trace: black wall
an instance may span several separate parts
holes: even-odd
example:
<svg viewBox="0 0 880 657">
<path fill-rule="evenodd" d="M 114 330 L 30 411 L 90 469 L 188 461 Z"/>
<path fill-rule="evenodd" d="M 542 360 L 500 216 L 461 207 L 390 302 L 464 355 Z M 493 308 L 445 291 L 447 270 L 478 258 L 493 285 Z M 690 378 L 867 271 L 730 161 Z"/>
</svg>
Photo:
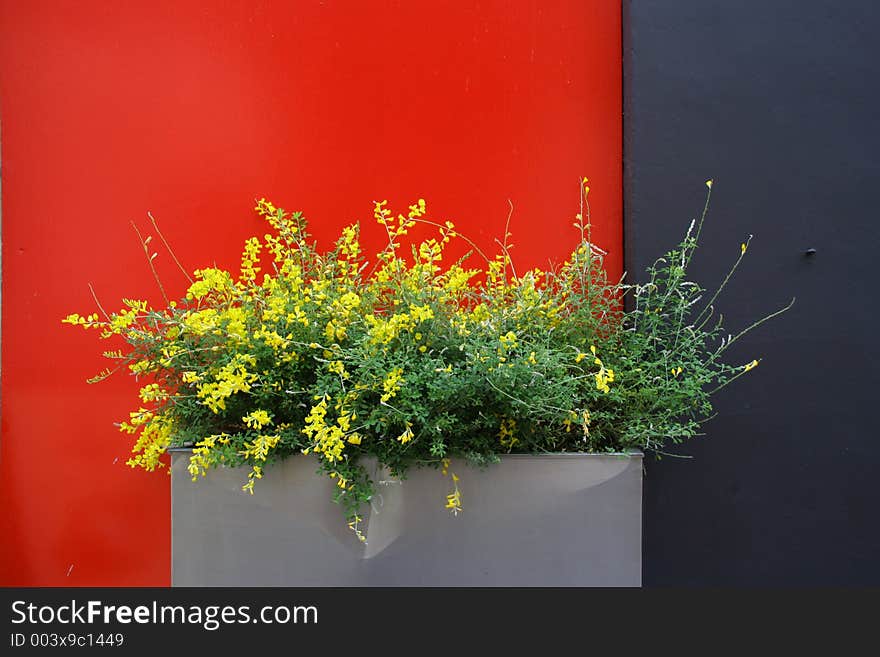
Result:
<svg viewBox="0 0 880 657">
<path fill-rule="evenodd" d="M 627 270 L 643 281 L 644 267 L 676 242 L 703 206 L 706 179 L 714 177 L 713 199 L 701 244 L 692 264 L 692 275 L 707 286 L 720 280 L 750 232 L 755 236 L 746 258 L 719 305 L 732 332 L 797 297 L 796 306 L 731 347 L 730 361 L 740 363 L 762 357 L 760 366 L 716 396 L 717 417 L 706 424 L 706 434 L 673 451 L 693 459 L 646 459 L 644 578 L 645 586 L 880 586 L 880 478 L 878 374 L 880 360 L 878 270 L 880 248 L 880 3 L 860 0 L 633 0 L 624 3 L 626 231 Z"/>
</svg>

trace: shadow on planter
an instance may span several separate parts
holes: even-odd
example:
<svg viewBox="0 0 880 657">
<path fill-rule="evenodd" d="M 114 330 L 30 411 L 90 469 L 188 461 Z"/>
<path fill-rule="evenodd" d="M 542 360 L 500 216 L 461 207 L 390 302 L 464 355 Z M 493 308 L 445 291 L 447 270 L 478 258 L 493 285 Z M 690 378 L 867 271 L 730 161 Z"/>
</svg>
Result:
<svg viewBox="0 0 880 657">
<path fill-rule="evenodd" d="M 172 585 L 183 586 L 641 586 L 642 508 L 642 453 L 505 455 L 499 463 L 480 469 L 454 459 L 449 469 L 459 474 L 464 512 L 454 517 L 444 506 L 452 482 L 432 468 L 412 469 L 404 482 L 368 466 L 377 484 L 373 502 L 362 512 L 366 543 L 361 543 L 345 523 L 342 508 L 331 501 L 335 483 L 317 472 L 317 463 L 312 456 L 295 456 L 270 466 L 251 497 L 240 489 L 250 468 L 217 468 L 195 483 L 187 471 L 189 450 L 172 451 Z"/>
</svg>

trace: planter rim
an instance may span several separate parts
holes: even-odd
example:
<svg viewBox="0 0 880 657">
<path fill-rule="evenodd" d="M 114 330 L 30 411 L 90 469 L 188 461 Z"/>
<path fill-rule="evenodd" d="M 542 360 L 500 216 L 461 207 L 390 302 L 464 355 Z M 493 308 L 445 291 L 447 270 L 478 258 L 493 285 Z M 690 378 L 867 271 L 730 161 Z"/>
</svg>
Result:
<svg viewBox="0 0 880 657">
<path fill-rule="evenodd" d="M 559 452 L 537 453 L 523 453 L 497 454 L 502 458 L 533 458 L 537 457 L 566 459 L 569 458 L 583 458 L 588 457 L 592 458 L 605 457 L 634 458 L 643 458 L 643 452 L 640 450 L 629 450 L 625 452 Z M 170 447 L 165 450 L 169 453 L 187 453 L 192 451 L 193 447 Z M 289 456 L 298 456 L 294 454 Z"/>
</svg>

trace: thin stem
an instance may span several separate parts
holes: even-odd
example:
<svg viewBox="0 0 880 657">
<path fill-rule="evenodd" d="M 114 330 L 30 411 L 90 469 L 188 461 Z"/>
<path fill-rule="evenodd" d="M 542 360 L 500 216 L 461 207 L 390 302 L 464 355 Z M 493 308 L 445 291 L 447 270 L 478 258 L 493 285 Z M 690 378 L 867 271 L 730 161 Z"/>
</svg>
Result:
<svg viewBox="0 0 880 657">
<path fill-rule="evenodd" d="M 539 411 L 554 410 L 562 412 L 567 412 L 571 409 L 564 409 L 549 405 L 545 406 L 536 406 L 514 396 L 496 386 L 490 378 L 484 377 L 485 381 L 498 392 L 506 396 L 512 400 L 523 405 L 528 408 L 537 410 Z"/>
<path fill-rule="evenodd" d="M 732 344 L 747 333 L 767 321 L 779 315 L 788 310 L 794 305 L 796 299 L 794 296 L 791 301 L 784 307 L 760 319 L 748 326 L 730 339 L 716 351 L 711 360 L 724 351 Z"/>
<path fill-rule="evenodd" d="M 712 306 L 719 295 L 729 281 L 741 262 L 754 235 L 750 235 L 744 244 L 744 248 L 741 249 L 741 253 L 711 298 L 707 303 L 694 320 L 694 324 L 698 323 L 705 312 Z"/>
<path fill-rule="evenodd" d="M 97 306 L 108 322 L 110 321 L 110 317 L 98 299 L 94 289 L 91 283 L 89 281 L 88 286 L 92 296 Z"/>
<path fill-rule="evenodd" d="M 155 253 L 151 256 L 148 249 L 149 237 L 145 241 L 135 223 L 132 220 L 131 224 L 138 236 L 148 262 L 148 264 L 164 298 L 166 305 L 169 305 L 169 299 L 167 295 L 152 261 L 157 254 Z"/>
<path fill-rule="evenodd" d="M 713 395 L 725 387 L 745 374 L 752 368 L 746 370 L 746 366 L 743 365 L 741 371 L 729 379 L 714 388 L 708 392 L 708 395 Z"/>
<path fill-rule="evenodd" d="M 510 236 L 509 228 L 510 222 L 514 208 L 512 201 L 508 198 L 508 202 L 510 207 L 505 226 L 503 243 L 496 238 L 495 242 L 499 244 L 505 257 L 505 270 L 508 264 L 510 265 L 511 271 L 514 280 L 518 280 L 518 276 L 516 272 L 515 267 L 509 253 L 508 240 Z"/>
<path fill-rule="evenodd" d="M 703 210 L 698 224 L 696 233 L 694 237 L 694 245 L 691 249 L 687 257 L 685 265 L 689 264 L 699 240 L 700 235 L 709 206 L 712 192 L 712 185 L 707 184 L 708 191 L 706 195 L 706 198 Z"/>
<path fill-rule="evenodd" d="M 455 236 L 461 238 L 466 242 L 487 262 L 492 262 L 485 254 L 473 241 L 456 229 L 454 229 Z M 447 227 L 438 223 L 429 220 L 421 219 L 409 219 L 416 223 L 420 223 L 440 228 L 447 228 Z"/>
<path fill-rule="evenodd" d="M 194 282 L 184 267 L 183 267 L 159 228 L 155 219 L 152 214 L 149 212 L 147 213 L 156 232 L 159 236 L 168 252 L 178 267 L 191 284 Z"/>
</svg>

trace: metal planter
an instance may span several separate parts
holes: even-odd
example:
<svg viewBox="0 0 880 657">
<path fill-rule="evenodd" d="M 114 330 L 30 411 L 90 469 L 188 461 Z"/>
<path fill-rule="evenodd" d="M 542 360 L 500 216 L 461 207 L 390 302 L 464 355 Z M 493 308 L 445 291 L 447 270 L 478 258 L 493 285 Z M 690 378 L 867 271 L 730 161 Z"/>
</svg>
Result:
<svg viewBox="0 0 880 657">
<path fill-rule="evenodd" d="M 411 470 L 406 480 L 398 482 L 372 466 L 378 493 L 362 514 L 367 543 L 361 543 L 346 525 L 341 506 L 332 503 L 333 481 L 317 473 L 317 462 L 310 456 L 294 456 L 267 468 L 252 497 L 240 490 L 247 477 L 248 468 L 217 468 L 195 484 L 187 472 L 188 450 L 172 453 L 172 584 L 183 586 L 641 586 L 642 506 L 642 453 L 503 455 L 501 462 L 481 469 L 454 459 L 450 468 L 461 478 L 463 512 L 454 517 L 444 506 L 452 482 L 431 468 Z"/>
</svg>

